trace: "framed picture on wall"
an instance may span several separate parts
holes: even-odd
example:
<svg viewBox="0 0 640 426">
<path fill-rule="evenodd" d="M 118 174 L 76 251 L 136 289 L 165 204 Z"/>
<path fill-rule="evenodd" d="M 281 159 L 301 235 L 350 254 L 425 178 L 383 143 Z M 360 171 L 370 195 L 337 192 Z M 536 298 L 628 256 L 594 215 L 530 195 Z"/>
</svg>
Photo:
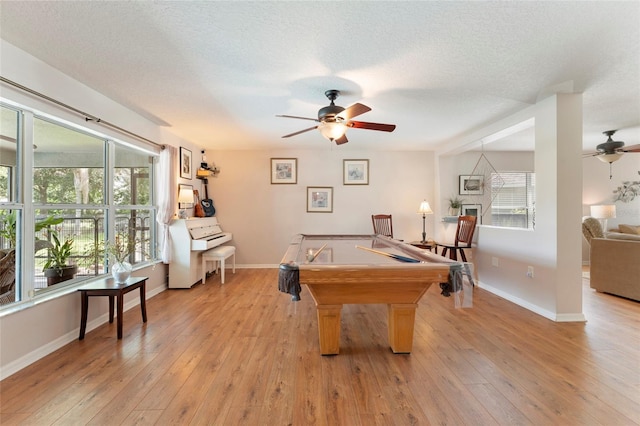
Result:
<svg viewBox="0 0 640 426">
<path fill-rule="evenodd" d="M 186 148 L 180 147 L 180 177 L 187 179 L 192 179 L 192 152 Z"/>
<path fill-rule="evenodd" d="M 297 158 L 271 158 L 271 184 L 297 184 Z"/>
<path fill-rule="evenodd" d="M 484 176 L 480 175 L 459 175 L 459 195 L 482 195 L 484 187 Z"/>
<path fill-rule="evenodd" d="M 343 162 L 343 185 L 369 185 L 369 160 L 365 159 L 345 159 Z"/>
<path fill-rule="evenodd" d="M 462 215 L 467 215 L 476 216 L 477 218 L 477 224 L 481 224 L 482 220 L 482 205 L 480 204 L 463 204 L 462 207 Z"/>
<path fill-rule="evenodd" d="M 314 212 L 331 213 L 333 209 L 332 210 L 333 196 L 333 187 L 307 187 L 307 212 Z"/>
</svg>

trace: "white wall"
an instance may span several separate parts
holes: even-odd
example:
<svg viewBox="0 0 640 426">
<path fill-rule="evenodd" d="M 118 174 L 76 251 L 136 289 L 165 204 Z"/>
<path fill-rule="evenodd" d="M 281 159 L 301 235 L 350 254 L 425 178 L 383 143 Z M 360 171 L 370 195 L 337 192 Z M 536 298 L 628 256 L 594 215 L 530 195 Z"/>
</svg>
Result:
<svg viewBox="0 0 640 426">
<path fill-rule="evenodd" d="M 484 225 L 478 228 L 477 245 L 474 255 L 474 261 L 480 281 L 484 287 L 495 293 L 551 319 L 562 321 L 583 321 L 580 264 L 580 233 L 582 173 L 581 163 L 582 119 L 581 95 L 557 95 L 546 99 L 528 109 L 469 135 L 450 151 L 456 155 L 465 144 L 471 144 L 498 131 L 534 117 L 536 144 L 534 157 L 536 176 L 536 230 L 526 230 L 500 228 Z M 437 160 L 443 190 L 441 197 L 447 197 L 452 190 L 451 185 L 457 185 L 457 176 L 450 176 L 451 164 L 447 157 L 439 156 Z M 529 279 L 526 275 L 528 266 L 534 266 L 534 277 Z M 468 158 L 463 165 L 470 165 Z"/>
<path fill-rule="evenodd" d="M 237 262 L 246 265 L 275 265 L 279 263 L 292 237 L 299 233 L 325 233 L 372 234 L 371 214 L 386 213 L 393 215 L 394 237 L 408 241 L 420 240 L 422 232 L 422 217 L 417 212 L 421 201 L 426 198 L 434 207 L 433 152 L 363 152 L 331 147 L 320 138 L 318 143 L 327 145 L 326 150 L 314 151 L 298 150 L 276 151 L 207 151 L 207 160 L 220 168 L 220 174 L 209 179 L 209 194 L 216 208 L 216 215 L 224 230 L 233 233 L 233 242 L 237 249 Z M 298 183 L 294 185 L 270 184 L 270 158 L 298 158 Z M 333 186 L 333 213 L 306 213 L 306 186 Z M 343 185 L 343 159 L 369 159 L 369 185 Z M 433 214 L 427 217 L 427 236 L 433 236 Z"/>
</svg>

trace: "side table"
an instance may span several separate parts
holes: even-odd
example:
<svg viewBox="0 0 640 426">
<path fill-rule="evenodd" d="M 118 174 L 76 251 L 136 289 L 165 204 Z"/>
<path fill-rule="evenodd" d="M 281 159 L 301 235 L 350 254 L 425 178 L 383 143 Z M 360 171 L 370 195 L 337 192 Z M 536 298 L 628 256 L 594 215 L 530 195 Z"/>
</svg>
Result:
<svg viewBox="0 0 640 426">
<path fill-rule="evenodd" d="M 140 303 L 143 322 L 147 323 L 146 306 L 146 281 L 149 277 L 129 277 L 125 283 L 115 283 L 113 278 L 104 279 L 91 283 L 79 288 L 81 295 L 81 323 L 80 327 L 79 340 L 83 340 L 85 335 L 87 321 L 88 307 L 88 298 L 98 296 L 109 296 L 109 323 L 113 323 L 114 313 L 114 297 L 117 301 L 117 338 L 122 340 L 124 294 L 136 289 L 140 289 Z"/>
</svg>

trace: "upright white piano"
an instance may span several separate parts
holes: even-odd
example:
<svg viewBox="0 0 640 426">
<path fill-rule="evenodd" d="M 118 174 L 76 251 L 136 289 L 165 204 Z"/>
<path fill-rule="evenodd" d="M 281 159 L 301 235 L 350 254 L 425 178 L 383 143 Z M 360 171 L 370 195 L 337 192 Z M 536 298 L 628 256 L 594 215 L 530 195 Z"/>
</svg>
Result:
<svg viewBox="0 0 640 426">
<path fill-rule="evenodd" d="M 223 232 L 216 217 L 201 218 L 177 219 L 172 222 L 169 228 L 172 248 L 172 260 L 169 266 L 169 288 L 189 288 L 201 280 L 202 276 L 202 268 L 201 255 L 205 251 L 232 240 L 232 233 Z"/>
</svg>

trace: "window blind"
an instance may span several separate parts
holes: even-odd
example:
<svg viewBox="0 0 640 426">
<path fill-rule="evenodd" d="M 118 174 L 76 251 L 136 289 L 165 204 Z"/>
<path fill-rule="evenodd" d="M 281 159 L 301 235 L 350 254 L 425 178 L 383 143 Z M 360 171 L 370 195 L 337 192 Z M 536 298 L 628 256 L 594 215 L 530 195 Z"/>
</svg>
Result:
<svg viewBox="0 0 640 426">
<path fill-rule="evenodd" d="M 493 179 L 492 173 L 492 182 L 498 182 L 501 180 L 505 183 L 501 187 L 492 185 L 491 189 L 493 201 L 491 207 L 492 220 L 491 223 L 495 226 L 533 229 L 535 224 L 535 173 L 527 172 L 502 172 L 498 174 L 501 179 Z"/>
</svg>

